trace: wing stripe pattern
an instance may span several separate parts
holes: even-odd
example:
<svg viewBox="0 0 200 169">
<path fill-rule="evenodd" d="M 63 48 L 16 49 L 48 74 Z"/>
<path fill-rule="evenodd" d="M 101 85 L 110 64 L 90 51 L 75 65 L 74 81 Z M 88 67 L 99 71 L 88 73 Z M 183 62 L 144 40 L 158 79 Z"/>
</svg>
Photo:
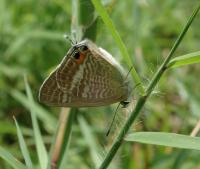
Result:
<svg viewBox="0 0 200 169">
<path fill-rule="evenodd" d="M 100 55 L 104 55 L 96 46 L 95 48 L 93 43 L 89 41 L 81 42 L 80 43 L 87 44 L 88 50 L 82 63 L 76 61 L 76 60 L 70 56 L 70 51 L 73 51 L 72 47 L 61 63 L 51 75 L 45 81 L 41 87 L 39 96 L 39 100 L 49 105 L 57 106 L 70 107 L 78 107 L 101 106 L 111 104 L 119 101 L 123 101 L 127 99 L 128 95 L 128 87 L 125 85 L 123 80 L 124 76 L 120 72 L 116 66 L 111 64 L 111 63 Z M 81 46 L 79 43 L 77 46 Z M 94 48 L 90 47 L 93 46 Z"/>
</svg>

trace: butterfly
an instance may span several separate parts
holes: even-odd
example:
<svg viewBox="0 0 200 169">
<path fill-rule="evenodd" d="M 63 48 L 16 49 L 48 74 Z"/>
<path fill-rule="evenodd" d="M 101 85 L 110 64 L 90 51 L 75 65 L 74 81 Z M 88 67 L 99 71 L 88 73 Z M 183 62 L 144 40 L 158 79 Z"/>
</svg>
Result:
<svg viewBox="0 0 200 169">
<path fill-rule="evenodd" d="M 61 62 L 53 72 L 47 78 L 43 83 L 39 91 L 39 101 L 45 104 L 50 106 L 67 107 L 89 107 L 104 106 L 112 104 L 118 102 L 124 102 L 127 100 L 130 91 L 128 83 L 123 69 L 117 61 L 105 50 L 101 48 L 96 46 L 91 40 L 85 39 L 78 43 L 73 45 L 69 50 L 66 55 Z"/>
</svg>

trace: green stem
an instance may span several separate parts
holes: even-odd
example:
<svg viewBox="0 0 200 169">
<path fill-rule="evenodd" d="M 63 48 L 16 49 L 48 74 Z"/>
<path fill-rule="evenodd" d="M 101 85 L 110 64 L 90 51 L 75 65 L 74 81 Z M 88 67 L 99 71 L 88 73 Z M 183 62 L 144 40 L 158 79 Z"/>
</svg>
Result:
<svg viewBox="0 0 200 169">
<path fill-rule="evenodd" d="M 116 139 L 110 150 L 106 156 L 106 157 L 101 165 L 99 169 L 103 169 L 107 168 L 110 163 L 112 160 L 117 151 L 122 143 L 123 139 L 125 135 L 128 131 L 134 120 L 135 120 L 143 106 L 145 102 L 147 97 L 143 96 L 141 96 L 138 101 L 136 106 L 134 110 L 131 114 L 130 116 L 123 127 Z"/>
<path fill-rule="evenodd" d="M 123 140 L 125 136 L 132 124 L 133 123 L 143 107 L 147 99 L 150 95 L 163 74 L 166 70 L 166 66 L 169 62 L 173 55 L 183 38 L 185 34 L 188 30 L 191 24 L 198 12 L 200 8 L 200 3 L 193 13 L 185 26 L 183 30 L 177 39 L 170 52 L 163 63 L 155 74 L 147 88 L 145 92 L 145 95 L 140 97 L 133 112 L 131 114 L 126 122 L 122 128 L 120 132 L 112 146 L 110 150 L 106 156 L 99 169 L 106 169 L 110 163 L 121 145 Z"/>
</svg>

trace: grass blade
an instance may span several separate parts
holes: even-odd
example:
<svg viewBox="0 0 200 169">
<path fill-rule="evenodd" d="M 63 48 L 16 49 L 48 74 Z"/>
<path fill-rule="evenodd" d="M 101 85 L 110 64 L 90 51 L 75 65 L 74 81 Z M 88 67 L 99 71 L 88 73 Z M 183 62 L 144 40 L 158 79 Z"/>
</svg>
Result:
<svg viewBox="0 0 200 169">
<path fill-rule="evenodd" d="M 198 137 L 193 137 L 185 135 L 177 134 L 173 133 L 157 132 L 135 132 L 137 133 L 129 134 L 125 139 L 126 141 L 137 142 L 148 144 L 160 145 L 164 146 L 168 146 L 178 148 L 189 149 L 200 150 L 200 138 Z"/>
<path fill-rule="evenodd" d="M 54 117 L 47 111 L 38 104 L 36 103 L 32 104 L 27 98 L 25 95 L 20 92 L 16 90 L 11 90 L 11 92 L 10 93 L 13 98 L 20 102 L 23 106 L 29 110 L 31 106 L 33 106 L 33 110 L 34 108 L 36 115 L 37 113 L 37 116 L 43 123 L 46 129 L 51 132 L 55 131 L 54 123 L 55 125 L 57 121 L 55 117 Z M 45 122 L 48 121 L 48 123 Z"/>
<path fill-rule="evenodd" d="M 14 168 L 17 169 L 27 169 L 24 164 L 23 164 L 19 161 L 11 154 L 3 148 L 1 146 L 0 149 L 0 157 L 2 158 L 9 164 Z"/>
<path fill-rule="evenodd" d="M 15 116 L 14 118 L 15 124 L 17 129 L 17 133 L 20 146 L 20 148 L 22 152 L 25 162 L 28 168 L 31 169 L 33 168 L 33 166 L 30 156 L 29 152 L 24 139 L 23 136 L 23 135 L 16 119 L 15 120 Z"/>
<path fill-rule="evenodd" d="M 175 68 L 188 65 L 191 64 L 200 63 L 200 51 L 199 51 L 197 52 L 196 52 L 188 54 L 181 56 L 175 58 L 170 61 L 167 67 L 170 68 Z"/>
<path fill-rule="evenodd" d="M 46 169 L 48 160 L 48 157 L 46 149 L 43 141 L 42 138 L 41 134 L 37 120 L 36 114 L 34 110 L 34 103 L 31 91 L 27 81 L 26 76 L 25 76 L 24 80 L 25 82 L 26 90 L 29 102 L 31 103 L 31 106 L 29 108 L 31 112 L 32 125 L 33 125 L 34 138 L 36 143 L 36 148 L 38 156 L 41 169 Z"/>
<path fill-rule="evenodd" d="M 119 34 L 115 28 L 114 24 L 113 23 L 108 14 L 99 0 L 92 0 L 92 2 L 97 12 L 98 12 L 102 19 L 105 24 L 109 30 L 115 41 L 117 45 L 121 52 L 121 53 L 125 60 L 127 65 L 128 65 L 130 69 L 133 66 L 131 58 L 128 53 L 128 51 L 120 36 L 119 35 Z M 142 83 L 142 82 L 134 67 L 133 67 L 131 71 L 132 76 L 136 84 L 142 84 L 137 87 L 142 95 L 144 93 L 144 89 Z"/>
<path fill-rule="evenodd" d="M 94 138 L 90 129 L 87 123 L 84 119 L 85 118 L 79 117 L 78 119 L 80 126 L 82 132 L 85 139 L 88 144 L 90 150 L 90 154 L 93 161 L 96 167 L 97 168 L 101 163 L 102 162 L 99 156 L 98 149 L 97 145 L 94 140 L 96 139 Z"/>
</svg>

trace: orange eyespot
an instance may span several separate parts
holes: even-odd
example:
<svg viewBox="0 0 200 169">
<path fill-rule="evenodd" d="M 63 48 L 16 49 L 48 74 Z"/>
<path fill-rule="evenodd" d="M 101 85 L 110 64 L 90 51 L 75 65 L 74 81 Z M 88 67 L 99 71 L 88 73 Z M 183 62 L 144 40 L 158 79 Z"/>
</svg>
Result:
<svg viewBox="0 0 200 169">
<path fill-rule="evenodd" d="M 86 46 L 81 46 L 83 47 L 78 49 L 78 50 L 73 53 L 73 55 L 72 55 L 76 62 L 76 63 L 81 64 L 82 64 L 86 56 L 88 51 L 88 47 Z"/>
<path fill-rule="evenodd" d="M 86 55 L 83 53 L 79 53 L 79 57 L 80 58 L 76 59 L 76 61 L 78 64 L 82 64 L 84 60 Z"/>
</svg>

